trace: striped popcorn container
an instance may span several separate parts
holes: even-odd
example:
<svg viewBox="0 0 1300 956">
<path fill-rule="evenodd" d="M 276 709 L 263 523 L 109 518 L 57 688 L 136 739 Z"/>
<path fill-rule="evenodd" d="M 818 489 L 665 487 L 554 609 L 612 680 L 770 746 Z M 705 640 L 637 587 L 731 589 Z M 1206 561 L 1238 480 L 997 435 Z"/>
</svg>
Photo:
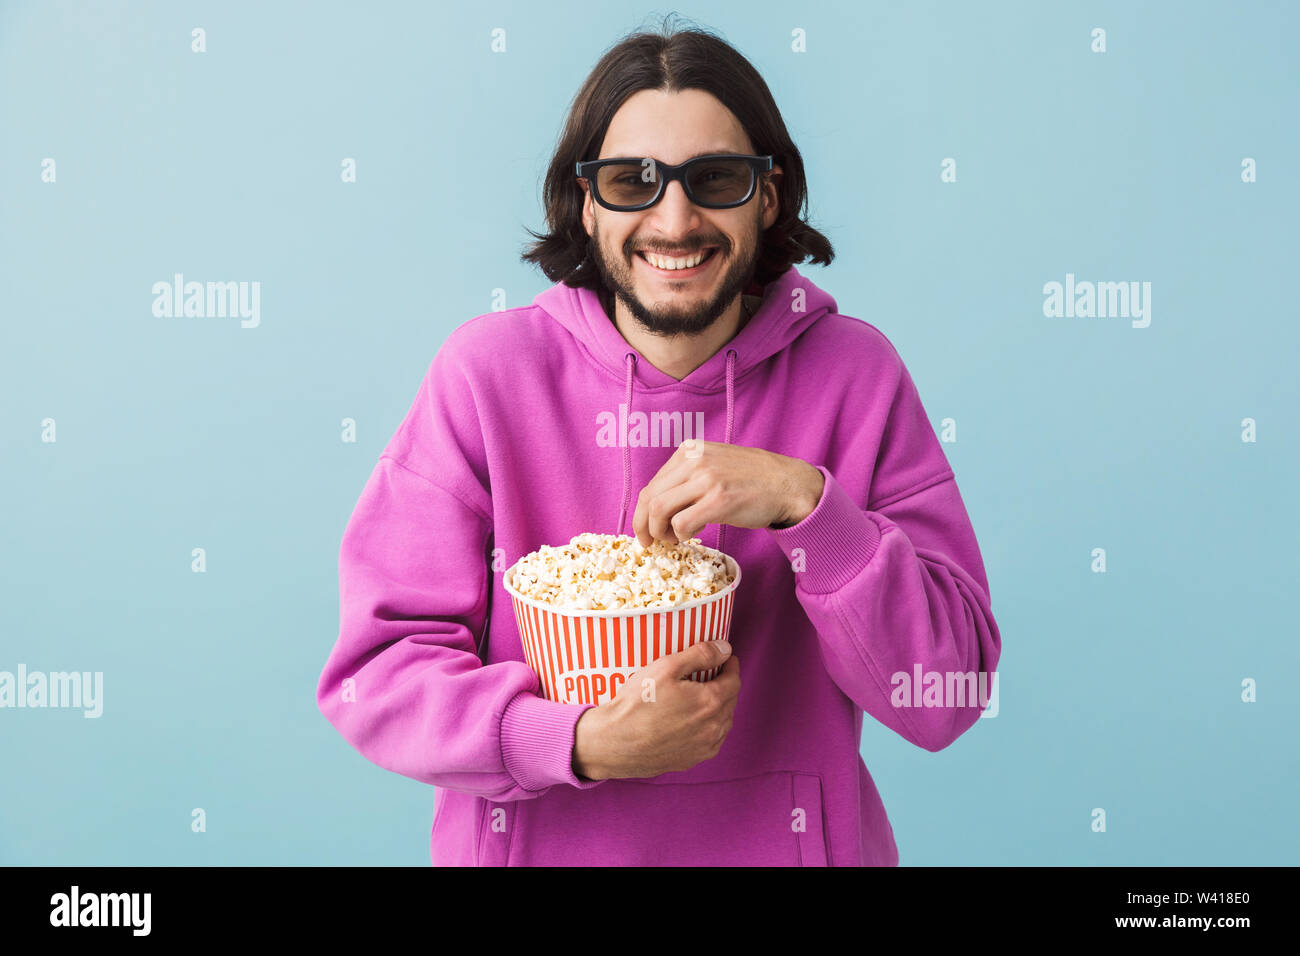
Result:
<svg viewBox="0 0 1300 956">
<path fill-rule="evenodd" d="M 539 676 L 542 695 L 551 700 L 571 704 L 603 704 L 613 699 L 629 677 L 659 657 L 678 652 L 698 642 L 728 639 L 735 592 L 740 582 L 740 567 L 732 557 L 724 555 L 729 571 L 736 576 L 727 587 L 710 596 L 670 608 L 655 608 L 601 611 L 563 610 L 518 594 L 513 585 L 514 566 L 504 574 L 503 583 L 512 600 L 526 661 Z M 689 674 L 691 680 L 706 681 L 717 676 L 723 665 Z"/>
</svg>

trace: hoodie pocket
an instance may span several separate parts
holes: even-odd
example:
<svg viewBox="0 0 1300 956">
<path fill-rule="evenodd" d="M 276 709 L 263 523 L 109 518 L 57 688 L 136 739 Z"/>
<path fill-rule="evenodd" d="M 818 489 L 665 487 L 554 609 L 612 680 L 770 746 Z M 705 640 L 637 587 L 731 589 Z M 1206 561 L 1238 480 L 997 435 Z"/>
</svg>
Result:
<svg viewBox="0 0 1300 956">
<path fill-rule="evenodd" d="M 660 783 L 638 780 L 612 780 L 588 791 L 557 786 L 541 798 L 487 806 L 505 809 L 504 832 L 491 832 L 489 810 L 483 815 L 478 843 L 481 865 L 549 866 L 609 865 L 616 866 L 829 866 L 821 776 L 810 772 L 774 771 L 737 779 L 694 783 Z"/>
<path fill-rule="evenodd" d="M 475 843 L 475 861 L 478 866 L 506 866 L 508 860 L 511 840 L 513 833 L 517 801 L 497 803 L 481 798 L 477 802 L 479 806 L 476 818 Z"/>
<path fill-rule="evenodd" d="M 807 773 L 792 773 L 791 777 L 794 804 L 795 808 L 792 812 L 792 828 L 802 823 L 802 829 L 797 830 L 801 866 L 830 866 L 824 821 L 822 784 L 820 775 Z M 802 821 L 799 815 L 802 811 Z"/>
</svg>

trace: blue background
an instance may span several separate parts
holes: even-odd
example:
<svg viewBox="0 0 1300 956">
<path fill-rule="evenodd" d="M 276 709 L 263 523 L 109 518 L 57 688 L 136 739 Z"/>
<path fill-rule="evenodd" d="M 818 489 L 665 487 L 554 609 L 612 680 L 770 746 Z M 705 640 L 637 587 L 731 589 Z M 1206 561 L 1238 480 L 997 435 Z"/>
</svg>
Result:
<svg viewBox="0 0 1300 956">
<path fill-rule="evenodd" d="M 505 308 L 528 303 L 550 281 L 519 259 L 527 227 L 541 228 L 540 183 L 572 95 L 605 48 L 673 8 L 573 3 L 5 3 L 0 8 L 0 669 L 103 671 L 104 715 L 91 721 L 76 710 L 0 710 L 0 862 L 11 864 L 428 864 L 433 789 L 365 762 L 318 713 L 313 692 L 338 630 L 337 545 L 357 497 L 444 337 L 505 294 Z M 959 440 L 946 445 L 982 549 L 1003 641 L 999 713 L 935 755 L 867 719 L 861 748 L 890 814 L 904 864 L 1296 864 L 1300 857 L 1296 625 L 1297 316 L 1297 5 L 1282 3 L 779 3 L 757 0 L 675 8 L 735 44 L 763 74 L 807 163 L 812 221 L 836 246 L 833 266 L 799 268 L 899 348 L 935 426 L 955 418 Z M 152 284 L 179 272 L 194 280 L 260 281 L 262 320 L 154 317 Z M 1121 319 L 1044 318 L 1042 285 L 1076 279 L 1152 282 L 1150 328 Z M 340 182 L 342 158 L 357 159 L 357 183 Z M 1241 182 L 1242 158 L 1258 161 L 1258 183 Z M 207 573 L 191 572 L 191 548 L 206 548 Z M 207 30 L 207 53 L 190 52 L 193 27 Z M 1106 28 L 1107 53 L 1091 52 L 1092 28 Z M 340 421 L 357 420 L 357 443 L 340 441 Z M 1106 548 L 1107 573 L 1091 571 L 1092 548 Z M 40 181 L 43 158 L 57 160 L 57 183 Z M 57 420 L 57 443 L 40 441 L 43 418 Z M 945 157 L 957 160 L 958 182 L 940 182 Z M 1245 677 L 1258 681 L 1258 702 L 1240 701 Z M 192 808 L 206 810 L 207 832 L 191 832 Z M 1092 832 L 1093 807 L 1107 810 L 1107 832 Z M 1257 421 L 1258 442 L 1240 440 L 1245 417 Z M 807 31 L 807 53 L 791 52 L 794 29 Z M 506 53 L 490 51 L 495 27 L 506 30 Z"/>
</svg>

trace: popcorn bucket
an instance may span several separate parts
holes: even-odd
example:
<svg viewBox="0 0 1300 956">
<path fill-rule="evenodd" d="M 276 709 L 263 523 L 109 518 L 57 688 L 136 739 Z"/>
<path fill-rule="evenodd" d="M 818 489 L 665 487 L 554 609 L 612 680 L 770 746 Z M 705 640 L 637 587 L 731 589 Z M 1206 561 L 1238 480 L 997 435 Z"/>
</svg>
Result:
<svg viewBox="0 0 1300 956">
<path fill-rule="evenodd" d="M 503 583 L 511 598 L 527 663 L 539 676 L 542 695 L 553 701 L 571 704 L 603 704 L 613 699 L 627 679 L 659 657 L 678 652 L 698 642 L 728 639 L 735 591 L 740 582 L 740 567 L 733 557 L 722 555 L 734 580 L 718 593 L 670 608 L 639 608 L 598 611 L 561 609 L 521 595 L 513 586 L 514 566 L 505 572 Z M 688 675 L 694 681 L 708 681 L 717 676 L 723 664 Z"/>
</svg>

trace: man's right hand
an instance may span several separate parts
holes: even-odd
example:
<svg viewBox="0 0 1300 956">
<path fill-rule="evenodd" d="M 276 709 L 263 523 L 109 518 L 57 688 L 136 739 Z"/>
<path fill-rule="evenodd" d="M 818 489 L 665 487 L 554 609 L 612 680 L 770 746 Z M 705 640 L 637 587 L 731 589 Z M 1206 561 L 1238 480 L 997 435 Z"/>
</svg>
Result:
<svg viewBox="0 0 1300 956">
<path fill-rule="evenodd" d="M 629 677 L 611 702 L 586 709 L 576 724 L 572 765 L 577 776 L 591 780 L 653 777 L 666 772 L 687 770 L 718 753 L 730 729 L 740 687 L 739 665 L 727 642 L 705 641 L 659 659 Z M 703 683 L 687 679 L 689 674 L 716 666 L 725 659 L 725 666 L 714 679 Z"/>
</svg>

